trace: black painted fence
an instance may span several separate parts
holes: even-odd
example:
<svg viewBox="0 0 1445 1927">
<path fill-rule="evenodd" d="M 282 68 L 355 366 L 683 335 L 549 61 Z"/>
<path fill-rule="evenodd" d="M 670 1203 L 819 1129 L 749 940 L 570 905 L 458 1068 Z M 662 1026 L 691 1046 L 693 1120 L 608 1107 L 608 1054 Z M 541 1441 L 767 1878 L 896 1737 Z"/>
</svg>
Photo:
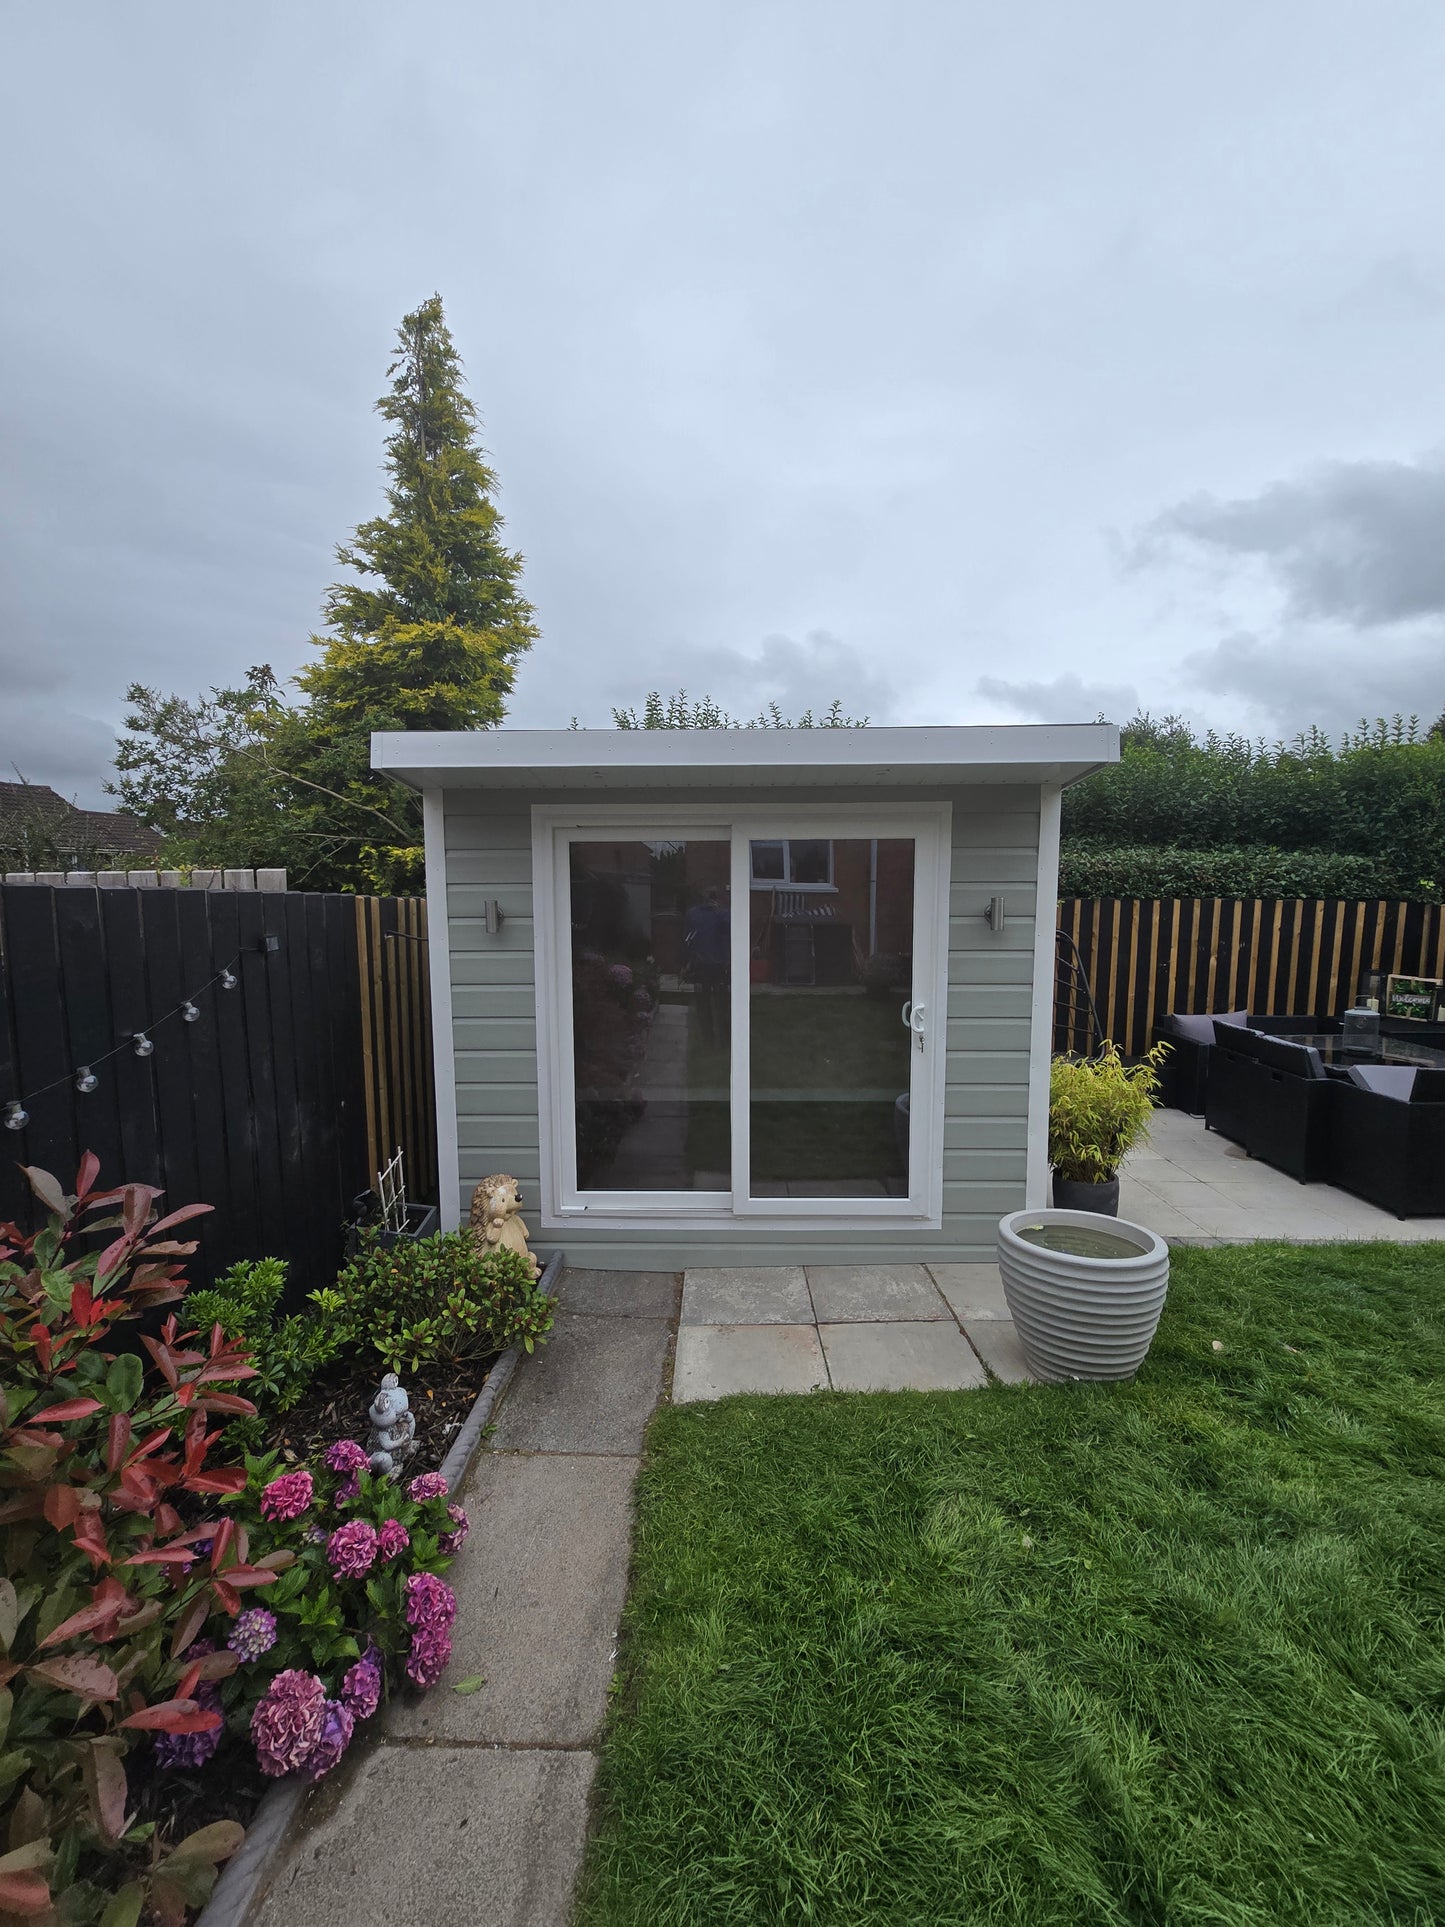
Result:
<svg viewBox="0 0 1445 1927">
<path fill-rule="evenodd" d="M 291 1302 L 336 1273 L 350 1201 L 375 1177 L 377 1085 L 393 1058 L 375 1048 L 377 1010 L 424 1036 L 426 979 L 407 943 L 383 943 L 367 971 L 368 1033 L 363 1037 L 363 976 L 357 899 L 336 895 L 24 886 L 0 886 L 0 1117 L 12 1099 L 22 1099 L 30 1120 L 23 1130 L 0 1129 L 0 1219 L 33 1219 L 21 1163 L 48 1168 L 69 1188 L 83 1150 L 99 1155 L 103 1182 L 137 1181 L 161 1185 L 171 1206 L 201 1200 L 216 1208 L 192 1227 L 201 1243 L 190 1275 L 202 1283 L 239 1258 L 278 1254 L 291 1261 Z M 378 901 L 377 924 L 395 929 L 409 912 L 392 899 Z M 430 1171 L 411 1168 L 411 1195 L 425 1199 Z M 88 1095 L 75 1086 L 82 1065 L 99 1080 Z M 408 1093 L 406 1108 L 429 1112 L 429 1093 Z M 136 1031 L 154 1044 L 150 1055 L 135 1053 Z M 199 1014 L 188 1022 L 179 1008 L 189 998 Z"/>
</svg>

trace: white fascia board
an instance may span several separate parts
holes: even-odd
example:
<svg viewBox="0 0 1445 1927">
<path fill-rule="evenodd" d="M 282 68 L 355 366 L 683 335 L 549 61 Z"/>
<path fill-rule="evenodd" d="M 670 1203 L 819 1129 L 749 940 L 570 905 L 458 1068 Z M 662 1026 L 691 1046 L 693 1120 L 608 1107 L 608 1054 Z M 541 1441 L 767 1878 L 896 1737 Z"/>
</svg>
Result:
<svg viewBox="0 0 1445 1927">
<path fill-rule="evenodd" d="M 783 787 L 845 782 L 872 786 L 973 783 L 1069 783 L 1119 758 L 1119 730 L 1113 723 L 785 730 L 759 729 L 668 731 L 594 730 L 486 730 L 470 732 L 376 732 L 372 738 L 372 767 L 414 788 L 613 788 L 627 785 L 744 787 L 761 782 Z"/>
</svg>

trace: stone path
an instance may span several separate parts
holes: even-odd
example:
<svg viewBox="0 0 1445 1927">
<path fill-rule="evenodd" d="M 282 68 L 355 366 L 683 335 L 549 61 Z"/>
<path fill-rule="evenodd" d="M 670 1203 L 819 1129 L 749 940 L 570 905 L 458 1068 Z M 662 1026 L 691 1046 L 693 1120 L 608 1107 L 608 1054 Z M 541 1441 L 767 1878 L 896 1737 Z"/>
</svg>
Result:
<svg viewBox="0 0 1445 1927">
<path fill-rule="evenodd" d="M 632 1493 L 645 1426 L 664 1390 L 681 1295 L 677 1275 L 573 1271 L 565 1273 L 555 1336 L 523 1367 L 501 1406 L 490 1448 L 479 1455 L 463 1493 L 474 1528 L 450 1575 L 460 1597 L 453 1662 L 444 1680 L 421 1700 L 389 1706 L 379 1738 L 318 1792 L 278 1877 L 251 1916 L 250 1927 L 351 1927 L 374 1920 L 388 1927 L 559 1927 L 566 1921 L 585 1842 L 597 1737 L 605 1712 L 628 1573 Z M 457 1695 L 450 1683 L 481 1673 L 487 1683 L 473 1694 Z"/>
<path fill-rule="evenodd" d="M 1154 1112 L 1148 1144 L 1127 1158 L 1121 1178 L 1120 1215 L 1141 1223 L 1174 1243 L 1235 1243 L 1267 1238 L 1306 1242 L 1352 1239 L 1419 1241 L 1445 1238 L 1445 1218 L 1403 1220 L 1326 1183 L 1304 1184 L 1247 1155 L 1243 1148 L 1206 1129 L 1203 1119 L 1173 1110 Z"/>
<path fill-rule="evenodd" d="M 1004 1299 L 996 1264 L 938 1264 L 696 1269 L 686 1271 L 672 1390 L 676 1403 L 712 1399 L 736 1392 L 806 1392 L 812 1390 L 959 1390 L 985 1384 L 985 1366 L 998 1378 L 1015 1383 L 1030 1377 Z"/>
</svg>

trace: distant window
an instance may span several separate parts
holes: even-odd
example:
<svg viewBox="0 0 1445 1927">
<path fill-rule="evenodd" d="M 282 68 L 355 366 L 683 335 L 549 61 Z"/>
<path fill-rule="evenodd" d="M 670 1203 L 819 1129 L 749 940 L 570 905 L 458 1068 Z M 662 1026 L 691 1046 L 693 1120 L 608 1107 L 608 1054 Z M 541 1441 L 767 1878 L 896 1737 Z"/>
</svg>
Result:
<svg viewBox="0 0 1445 1927">
<path fill-rule="evenodd" d="M 777 885 L 831 889 L 833 885 L 833 844 L 829 839 L 791 839 L 776 841 L 753 841 L 751 845 L 751 876 L 755 887 Z"/>
</svg>

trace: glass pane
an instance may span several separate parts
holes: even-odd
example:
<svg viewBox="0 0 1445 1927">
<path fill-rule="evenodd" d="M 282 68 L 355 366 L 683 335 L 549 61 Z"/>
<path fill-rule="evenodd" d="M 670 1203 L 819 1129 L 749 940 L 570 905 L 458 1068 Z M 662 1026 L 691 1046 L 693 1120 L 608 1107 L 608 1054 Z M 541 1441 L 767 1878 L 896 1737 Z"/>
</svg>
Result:
<svg viewBox="0 0 1445 1927">
<path fill-rule="evenodd" d="M 572 842 L 570 849 L 572 982 L 578 1183 L 581 1191 L 730 1191 L 730 846 L 726 840 Z"/>
<path fill-rule="evenodd" d="M 784 844 L 780 842 L 759 842 L 752 843 L 752 875 L 755 880 L 784 880 L 786 875 L 784 861 Z"/>
<path fill-rule="evenodd" d="M 755 1197 L 872 1198 L 908 1195 L 908 1103 L 914 1039 L 902 1023 L 901 1009 L 911 994 L 914 884 L 913 840 L 854 838 L 791 843 L 792 882 L 827 881 L 832 887 L 805 892 L 755 884 L 750 893 L 750 1073 L 751 1195 Z"/>
</svg>

